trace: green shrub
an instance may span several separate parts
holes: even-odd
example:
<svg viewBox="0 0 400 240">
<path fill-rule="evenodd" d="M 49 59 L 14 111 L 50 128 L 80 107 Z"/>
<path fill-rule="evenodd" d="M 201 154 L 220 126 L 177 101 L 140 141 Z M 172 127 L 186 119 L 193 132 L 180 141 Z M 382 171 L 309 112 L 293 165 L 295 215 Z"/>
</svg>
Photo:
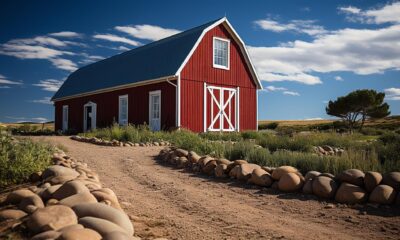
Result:
<svg viewBox="0 0 400 240">
<path fill-rule="evenodd" d="M 259 130 L 263 130 L 268 129 L 274 130 L 278 127 L 279 123 L 277 122 L 270 122 L 272 123 L 264 124 L 260 124 L 258 127 Z"/>
<path fill-rule="evenodd" d="M 14 142 L 9 135 L 2 133 L 0 135 L 0 187 L 4 187 L 9 185 L 23 182 L 34 172 L 43 171 L 51 162 L 51 156 L 54 151 L 52 146 L 41 143 L 36 143 L 26 139 Z"/>
</svg>

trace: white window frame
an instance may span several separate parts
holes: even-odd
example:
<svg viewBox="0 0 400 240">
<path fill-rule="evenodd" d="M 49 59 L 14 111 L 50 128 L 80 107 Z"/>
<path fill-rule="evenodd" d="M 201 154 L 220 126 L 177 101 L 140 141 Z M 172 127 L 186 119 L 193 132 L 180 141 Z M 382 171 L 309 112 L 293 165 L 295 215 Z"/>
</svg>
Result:
<svg viewBox="0 0 400 240">
<path fill-rule="evenodd" d="M 128 124 L 129 114 L 129 107 L 128 96 L 127 94 L 125 95 L 121 95 L 119 96 L 118 109 L 119 110 L 118 117 L 118 121 L 120 125 L 126 125 Z M 126 119 L 122 119 L 121 116 L 122 115 L 121 108 L 121 99 L 126 99 Z"/>
<path fill-rule="evenodd" d="M 161 130 L 161 120 L 162 102 L 162 94 L 161 90 L 157 90 L 155 91 L 150 91 L 149 94 L 149 126 L 152 131 L 154 131 L 154 129 L 152 129 L 152 115 L 151 117 L 152 111 L 152 101 L 151 97 L 154 95 L 159 95 L 159 127 L 160 129 L 158 130 Z"/>
<path fill-rule="evenodd" d="M 212 53 L 213 59 L 212 58 L 213 63 L 213 67 L 216 68 L 228 70 L 230 69 L 230 39 L 226 39 L 218 37 L 213 37 L 213 49 L 212 47 L 213 55 Z M 227 66 L 220 65 L 215 63 L 215 42 L 216 40 L 220 40 L 221 41 L 226 42 L 228 43 L 227 54 Z"/>
<path fill-rule="evenodd" d="M 69 109 L 68 105 L 63 105 L 62 108 L 62 131 L 67 131 L 68 129 L 69 115 L 68 117 L 69 113 Z M 66 111 L 66 116 L 64 115 L 65 113 L 65 109 Z M 66 117 L 66 122 L 65 120 Z"/>
</svg>

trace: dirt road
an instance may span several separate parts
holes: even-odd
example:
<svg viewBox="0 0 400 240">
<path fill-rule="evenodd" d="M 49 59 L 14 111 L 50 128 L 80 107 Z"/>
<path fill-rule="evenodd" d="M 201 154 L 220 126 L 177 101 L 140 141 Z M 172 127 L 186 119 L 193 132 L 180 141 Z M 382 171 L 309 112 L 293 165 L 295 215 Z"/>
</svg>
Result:
<svg viewBox="0 0 400 240">
<path fill-rule="evenodd" d="M 312 197 L 299 194 L 282 194 L 270 189 L 263 189 L 225 180 L 217 180 L 161 165 L 154 158 L 162 147 L 107 147 L 73 141 L 66 137 L 42 137 L 37 139 L 41 139 L 65 146 L 69 155 L 86 163 L 99 174 L 104 186 L 112 188 L 117 194 L 124 209 L 133 219 L 135 230 L 135 234 L 145 239 L 159 237 L 164 237 L 170 239 L 400 239 L 400 208 L 375 208 L 371 206 L 354 208 L 321 202 Z"/>
</svg>

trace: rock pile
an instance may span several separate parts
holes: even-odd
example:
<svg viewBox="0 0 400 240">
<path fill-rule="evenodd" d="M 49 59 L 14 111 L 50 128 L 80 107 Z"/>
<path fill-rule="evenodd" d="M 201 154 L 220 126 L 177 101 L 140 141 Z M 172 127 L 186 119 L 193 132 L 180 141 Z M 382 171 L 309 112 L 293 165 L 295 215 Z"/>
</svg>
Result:
<svg viewBox="0 0 400 240">
<path fill-rule="evenodd" d="M 31 178 L 38 184 L 25 188 L 16 190 L 8 194 L 1 206 L 3 206 L 0 211 L 0 225 L 7 222 L 20 223 L 24 224 L 31 234 L 33 240 L 50 239 L 60 239 L 64 240 L 75 239 L 97 240 L 98 239 L 133 239 L 134 229 L 132 224 L 126 213 L 121 208 L 117 197 L 111 189 L 107 188 L 103 188 L 98 175 L 93 171 L 88 168 L 86 164 L 72 159 L 63 152 L 55 153 L 52 159 L 54 164 L 41 173 L 37 173 Z"/>
<path fill-rule="evenodd" d="M 363 172 L 357 169 L 352 169 L 346 170 L 337 176 L 329 173 L 322 173 L 315 171 L 309 171 L 304 177 L 296 168 L 289 166 L 282 166 L 275 168 L 267 167 L 249 163 L 245 160 L 240 160 L 230 161 L 226 159 L 216 158 L 209 156 L 200 156 L 194 152 L 172 147 L 168 147 L 160 151 L 159 156 L 159 160 L 177 167 L 178 168 L 185 168 L 191 171 L 214 176 L 218 178 L 230 178 L 239 180 L 250 184 L 254 184 L 263 187 L 271 187 L 279 190 L 283 192 L 302 192 L 306 194 L 313 194 L 324 199 L 333 199 L 339 203 L 348 204 L 358 204 L 367 202 L 379 204 L 400 204 L 400 172 L 392 172 L 383 176 L 377 172 Z"/>
<path fill-rule="evenodd" d="M 74 140 L 82 142 L 91 143 L 97 145 L 105 146 L 124 147 L 139 147 L 160 146 L 169 146 L 171 145 L 168 141 L 150 142 L 133 143 L 128 141 L 126 142 L 115 140 L 115 139 L 110 141 L 94 137 L 90 137 L 92 138 L 81 136 L 76 135 L 69 137 L 73 140 Z"/>
<path fill-rule="evenodd" d="M 341 156 L 345 151 L 345 150 L 341 148 L 333 147 L 326 145 L 322 146 L 314 146 L 313 148 L 314 152 L 318 154 L 319 155 L 339 156 Z"/>
</svg>

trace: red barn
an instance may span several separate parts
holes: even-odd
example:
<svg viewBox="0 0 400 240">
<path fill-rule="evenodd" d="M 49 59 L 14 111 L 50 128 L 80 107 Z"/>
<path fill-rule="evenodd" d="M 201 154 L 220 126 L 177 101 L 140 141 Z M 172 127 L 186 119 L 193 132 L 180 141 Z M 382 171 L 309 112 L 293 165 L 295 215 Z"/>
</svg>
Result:
<svg viewBox="0 0 400 240">
<path fill-rule="evenodd" d="M 257 130 L 257 90 L 262 88 L 261 84 L 254 69 L 244 43 L 225 17 L 191 29 L 83 67 L 71 74 L 53 97 L 55 108 L 55 130 L 86 131 L 99 127 L 106 127 L 117 121 L 120 125 L 129 124 L 140 124 L 147 123 L 152 130 L 176 128 L 184 128 L 196 132 Z"/>
</svg>

